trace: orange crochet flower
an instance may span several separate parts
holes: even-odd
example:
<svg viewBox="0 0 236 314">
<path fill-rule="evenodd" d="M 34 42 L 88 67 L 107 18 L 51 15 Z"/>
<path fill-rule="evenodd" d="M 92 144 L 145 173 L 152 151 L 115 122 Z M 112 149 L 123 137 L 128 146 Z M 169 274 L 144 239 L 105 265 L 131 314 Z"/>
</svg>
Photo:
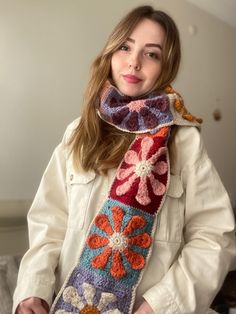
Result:
<svg viewBox="0 0 236 314">
<path fill-rule="evenodd" d="M 151 238 L 148 233 L 144 232 L 137 234 L 139 229 L 143 228 L 146 224 L 145 219 L 141 216 L 132 216 L 124 228 L 122 226 L 123 219 L 125 214 L 123 209 L 115 205 L 111 210 L 112 212 L 113 228 L 107 215 L 103 214 L 98 215 L 95 219 L 95 225 L 101 230 L 106 233 L 107 236 L 102 236 L 96 233 L 89 236 L 87 240 L 87 245 L 92 249 L 104 248 L 101 253 L 93 258 L 91 263 L 93 268 L 104 269 L 107 265 L 111 257 L 112 261 L 110 272 L 115 279 L 122 279 L 126 274 L 126 270 L 123 259 L 125 256 L 130 265 L 133 270 L 140 270 L 144 268 L 145 264 L 145 259 L 143 255 L 130 248 L 134 246 L 144 249 L 148 248 L 151 244 Z M 135 235 L 131 235 L 134 233 L 135 231 Z"/>
</svg>

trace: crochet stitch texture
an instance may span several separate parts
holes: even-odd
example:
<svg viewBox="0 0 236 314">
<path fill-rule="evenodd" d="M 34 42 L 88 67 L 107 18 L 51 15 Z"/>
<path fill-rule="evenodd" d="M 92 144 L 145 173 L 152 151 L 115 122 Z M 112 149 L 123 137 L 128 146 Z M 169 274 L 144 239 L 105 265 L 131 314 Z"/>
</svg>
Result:
<svg viewBox="0 0 236 314">
<path fill-rule="evenodd" d="M 98 113 L 103 120 L 126 132 L 132 132 L 138 134 L 126 153 L 118 169 L 107 200 L 92 222 L 88 232 L 82 253 L 76 266 L 68 276 L 49 313 L 64 314 L 76 313 L 89 314 L 128 314 L 132 313 L 136 289 L 141 279 L 152 250 L 153 236 L 156 229 L 157 216 L 164 202 L 169 182 L 169 160 L 167 146 L 171 124 L 181 124 L 181 119 L 187 121 L 183 123 L 188 125 L 198 123 L 197 119 L 187 112 L 179 95 L 174 92 L 172 88 L 168 88 L 168 93 L 150 94 L 144 99 L 134 99 L 120 94 L 118 90 L 107 82 L 101 94 L 100 106 Z"/>
</svg>

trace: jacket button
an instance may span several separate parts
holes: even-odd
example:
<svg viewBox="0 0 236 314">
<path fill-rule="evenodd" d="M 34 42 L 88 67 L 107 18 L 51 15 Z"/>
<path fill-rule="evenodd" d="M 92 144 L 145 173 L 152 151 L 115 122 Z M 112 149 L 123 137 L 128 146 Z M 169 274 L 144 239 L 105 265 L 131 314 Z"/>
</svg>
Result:
<svg viewBox="0 0 236 314">
<path fill-rule="evenodd" d="M 72 181 L 74 177 L 74 175 L 72 173 L 70 176 L 70 181 Z"/>
</svg>

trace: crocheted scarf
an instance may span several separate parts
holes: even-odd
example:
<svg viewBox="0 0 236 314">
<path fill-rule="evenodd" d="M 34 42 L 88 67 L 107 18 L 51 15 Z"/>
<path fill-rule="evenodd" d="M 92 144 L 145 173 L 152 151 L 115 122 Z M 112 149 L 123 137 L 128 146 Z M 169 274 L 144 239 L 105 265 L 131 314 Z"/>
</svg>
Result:
<svg viewBox="0 0 236 314">
<path fill-rule="evenodd" d="M 107 199 L 99 212 L 91 223 L 81 255 L 77 264 L 69 274 L 52 307 L 50 313 L 63 314 L 74 313 L 89 314 L 132 314 L 136 291 L 151 254 L 154 234 L 156 230 L 157 216 L 161 209 L 168 189 L 170 172 L 168 152 L 167 146 L 171 125 L 175 124 L 186 125 L 198 125 L 200 121 L 185 110 L 181 97 L 170 86 L 163 93 L 152 93 L 144 98 L 133 99 L 122 94 L 107 81 L 101 94 L 98 114 L 103 120 L 125 132 L 131 132 L 137 134 L 134 140 L 125 155 L 118 169 Z"/>
</svg>

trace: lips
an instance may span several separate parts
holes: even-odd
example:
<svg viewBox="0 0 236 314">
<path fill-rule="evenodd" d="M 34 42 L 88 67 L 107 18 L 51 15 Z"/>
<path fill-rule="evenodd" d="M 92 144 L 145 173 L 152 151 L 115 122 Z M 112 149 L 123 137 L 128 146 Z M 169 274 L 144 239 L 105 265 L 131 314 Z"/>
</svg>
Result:
<svg viewBox="0 0 236 314">
<path fill-rule="evenodd" d="M 142 81 L 141 79 L 134 75 L 128 74 L 127 75 L 123 75 L 124 80 L 128 82 L 128 83 L 135 84 L 136 84 Z"/>
</svg>

